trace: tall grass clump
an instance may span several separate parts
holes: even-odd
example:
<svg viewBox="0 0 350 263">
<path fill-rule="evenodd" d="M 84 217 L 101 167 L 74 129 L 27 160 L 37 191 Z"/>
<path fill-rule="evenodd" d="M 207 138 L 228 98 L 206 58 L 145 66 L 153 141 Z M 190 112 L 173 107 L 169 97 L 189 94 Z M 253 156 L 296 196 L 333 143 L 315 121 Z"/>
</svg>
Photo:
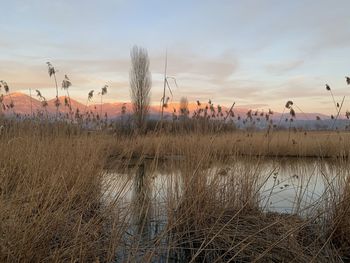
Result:
<svg viewBox="0 0 350 263">
<path fill-rule="evenodd" d="M 338 167 L 341 169 L 341 176 L 336 178 L 337 182 L 336 187 L 332 189 L 333 191 L 332 199 L 330 205 L 330 211 L 329 218 L 327 224 L 328 232 L 330 236 L 329 238 L 332 243 L 339 252 L 343 257 L 345 261 L 350 259 L 350 197 L 350 170 L 348 164 L 344 164 Z"/>
<path fill-rule="evenodd" d="M 265 209 L 263 204 L 268 201 L 262 197 L 262 190 L 267 181 L 275 180 L 276 173 L 272 170 L 267 174 L 262 173 L 261 167 L 265 160 L 261 157 L 247 157 L 242 160 L 235 157 L 228 159 L 222 159 L 215 156 L 210 152 L 210 144 L 200 150 L 200 154 L 189 155 L 186 149 L 182 148 L 187 158 L 164 163 L 155 159 L 147 161 L 144 155 L 132 162 L 135 166 L 130 169 L 130 159 L 126 158 L 120 159 L 118 171 L 113 177 L 122 185 L 131 184 L 130 192 L 122 194 L 127 199 L 124 203 L 124 213 L 129 215 L 123 245 L 118 248 L 118 262 L 161 262 L 173 260 L 177 262 L 292 262 L 341 262 L 341 259 L 346 259 L 344 251 L 336 248 L 335 235 L 331 234 L 332 212 L 320 202 L 319 198 L 307 204 L 312 212 L 304 213 L 307 207 L 297 207 L 290 213 L 273 212 Z M 306 193 L 302 192 L 296 196 L 296 200 L 306 195 L 313 195 L 312 191 Z M 329 193 L 329 200 L 336 200 L 335 192 Z M 164 138 L 159 138 L 159 144 L 164 143 Z M 280 189 L 280 185 L 272 187 Z M 295 201 L 295 206 L 301 205 Z M 284 188 L 289 187 L 284 183 Z M 265 189 L 268 193 L 271 189 Z"/>
<path fill-rule="evenodd" d="M 38 125 L 34 123 L 22 123 L 12 124 L 8 122 L 2 122 L 2 128 L 0 136 L 0 208 L 0 262 L 63 262 L 67 261 L 78 262 L 106 261 L 113 253 L 108 253 L 111 235 L 106 225 L 114 225 L 107 207 L 101 203 L 102 190 L 101 185 L 102 169 L 104 164 L 103 147 L 98 138 L 69 127 L 65 124 L 42 123 Z"/>
</svg>

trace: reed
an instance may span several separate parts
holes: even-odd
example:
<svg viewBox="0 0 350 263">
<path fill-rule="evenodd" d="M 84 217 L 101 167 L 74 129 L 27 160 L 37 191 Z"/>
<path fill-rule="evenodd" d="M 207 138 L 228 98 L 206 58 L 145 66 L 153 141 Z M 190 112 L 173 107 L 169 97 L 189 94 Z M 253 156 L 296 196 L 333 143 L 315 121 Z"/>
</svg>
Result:
<svg viewBox="0 0 350 263">
<path fill-rule="evenodd" d="M 122 135 L 109 130 L 94 130 L 82 129 L 80 125 L 61 121 L 53 122 L 40 119 L 20 121 L 1 119 L 0 146 L 0 233 L 1 261 L 6 262 L 20 261 L 149 262 L 174 259 L 184 262 L 236 262 L 249 261 L 269 262 L 273 261 L 324 262 L 339 262 L 349 259 L 349 180 L 350 168 L 346 160 L 349 148 L 347 133 L 313 133 L 272 131 L 269 147 L 266 132 L 244 132 L 209 134 L 191 133 L 185 134 L 149 133 L 145 135 Z M 267 174 L 260 172 L 267 156 L 294 156 L 332 157 L 337 176 L 334 180 L 324 176 L 325 183 L 330 186 L 322 196 L 309 204 L 313 213 L 306 213 L 301 201 L 303 196 L 311 194 L 300 191 L 294 201 L 295 208 L 288 214 L 272 212 L 267 209 L 276 188 L 282 190 L 289 187 L 287 183 L 277 184 L 278 172 L 272 170 Z M 266 183 L 276 180 L 271 189 L 264 190 L 268 195 L 263 198 L 262 191 Z M 244 164 L 239 166 L 239 160 L 243 156 Z M 165 174 L 160 169 L 168 169 Z"/>
<path fill-rule="evenodd" d="M 101 179 L 103 175 L 103 158 L 101 159 L 103 144 L 98 144 L 98 137 L 93 137 L 63 123 L 59 124 L 46 123 L 36 124 L 31 122 L 18 124 L 9 122 L 2 122 L 2 130 L 0 138 L 1 149 L 0 174 L 0 249 L 0 262 L 12 262 L 16 261 L 29 262 L 95 261 L 108 259 L 108 241 L 111 237 L 106 229 L 111 224 L 109 208 L 104 206 L 101 202 Z"/>
<path fill-rule="evenodd" d="M 324 179 L 327 190 L 319 197 L 306 205 L 301 203 L 303 198 L 317 193 L 300 191 L 295 197 L 292 212 L 288 214 L 269 212 L 264 204 L 269 204 L 269 194 L 263 198 L 262 193 L 290 187 L 287 183 L 280 182 L 268 189 L 262 190 L 267 181 L 278 180 L 278 172 L 271 170 L 269 174 L 260 173 L 261 165 L 265 162 L 264 157 L 245 156 L 243 165 L 236 164 L 240 157 L 234 155 L 229 158 L 213 153 L 212 144 L 203 144 L 200 149 L 193 149 L 187 140 L 175 152 L 185 157 L 166 162 L 166 168 L 162 168 L 162 164 L 159 160 L 160 151 L 165 144 L 170 154 L 175 148 L 168 144 L 168 137 L 157 136 L 158 147 L 154 158 L 148 160 L 147 145 L 140 146 L 138 156 L 133 155 L 133 150 L 122 156 L 112 165 L 120 175 L 125 175 L 137 185 L 132 196 L 133 201 L 128 202 L 131 206 L 128 211 L 134 211 L 137 221 L 130 222 L 128 229 L 133 229 L 128 246 L 120 248 L 125 254 L 120 256 L 119 261 L 135 262 L 133 261 L 151 262 L 169 259 L 175 259 L 182 262 L 279 262 L 296 260 L 300 262 L 342 262 L 348 258 L 345 244 L 347 223 L 339 223 L 341 218 L 345 220 L 345 216 L 340 217 L 335 211 L 345 211 L 340 207 L 346 190 L 344 182 L 348 175 L 349 167 L 341 158 L 333 163 L 339 177 L 332 179 L 325 175 Z M 306 184 L 312 186 L 311 175 L 303 174 L 304 170 L 297 167 L 296 171 L 303 175 Z M 159 173 L 167 174 L 159 179 Z M 155 203 L 156 195 L 161 201 Z M 340 193 L 338 186 L 345 192 Z M 306 213 L 306 207 L 312 211 Z M 139 141 L 132 141 L 138 146 Z M 166 222 L 161 215 L 166 215 Z M 338 181 L 334 185 L 331 180 Z M 148 164 L 148 169 L 144 167 Z"/>
</svg>

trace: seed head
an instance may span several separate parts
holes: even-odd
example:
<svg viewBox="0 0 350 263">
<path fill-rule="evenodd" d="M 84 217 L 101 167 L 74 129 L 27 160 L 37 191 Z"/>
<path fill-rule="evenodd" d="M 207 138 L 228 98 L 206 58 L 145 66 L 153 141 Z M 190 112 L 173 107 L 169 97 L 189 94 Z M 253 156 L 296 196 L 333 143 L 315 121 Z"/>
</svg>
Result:
<svg viewBox="0 0 350 263">
<path fill-rule="evenodd" d="M 37 95 L 40 99 L 42 96 L 41 92 L 38 90 L 36 90 L 37 94 Z"/>
<path fill-rule="evenodd" d="M 350 111 L 346 111 L 345 116 L 348 118 L 346 119 L 350 119 Z"/>
<path fill-rule="evenodd" d="M 121 110 L 122 108 L 122 111 L 121 111 L 123 115 L 126 113 L 126 103 L 123 103 Z"/>
<path fill-rule="evenodd" d="M 93 97 L 94 90 L 91 90 L 88 94 L 88 100 L 90 101 Z"/>
<path fill-rule="evenodd" d="M 6 81 L 2 80 L 0 82 L 0 89 L 2 85 L 6 93 L 10 92 L 9 91 L 9 87 Z"/>
<path fill-rule="evenodd" d="M 104 85 L 104 86 L 101 90 L 101 95 L 105 95 L 107 92 L 108 85 Z"/>
<path fill-rule="evenodd" d="M 44 100 L 40 103 L 42 103 L 42 107 L 44 107 L 44 108 L 48 106 L 48 104 L 46 100 Z"/>
<path fill-rule="evenodd" d="M 59 98 L 57 97 L 56 96 L 55 102 L 54 102 L 56 107 L 59 107 L 61 103 L 60 102 Z"/>
<path fill-rule="evenodd" d="M 286 105 L 284 106 L 289 109 L 290 109 L 293 104 L 293 102 L 291 101 L 287 101 Z"/>
<path fill-rule="evenodd" d="M 296 116 L 296 114 L 293 108 L 290 108 L 290 114 L 294 119 Z"/>
<path fill-rule="evenodd" d="M 56 71 L 55 69 L 50 62 L 47 62 L 48 68 L 48 72 L 50 77 L 57 72 Z"/>
<path fill-rule="evenodd" d="M 62 82 L 62 89 L 66 89 L 65 90 L 67 89 L 72 85 L 67 75 L 65 75 L 65 78 Z"/>
<path fill-rule="evenodd" d="M 214 104 L 210 104 L 210 108 L 211 112 L 214 112 L 215 114 L 215 109 L 213 105 Z"/>
</svg>

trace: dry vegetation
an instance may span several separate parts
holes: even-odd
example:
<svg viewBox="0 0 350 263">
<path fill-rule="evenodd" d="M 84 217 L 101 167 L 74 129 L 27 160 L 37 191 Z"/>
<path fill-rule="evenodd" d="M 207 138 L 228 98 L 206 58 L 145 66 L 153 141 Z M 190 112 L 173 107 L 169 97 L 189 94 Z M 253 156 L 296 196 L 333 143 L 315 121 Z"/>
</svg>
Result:
<svg viewBox="0 0 350 263">
<path fill-rule="evenodd" d="M 41 126 L 29 123 L 23 124 L 13 124 L 6 123 L 2 126 L 0 142 L 1 146 L 0 177 L 0 262 L 51 262 L 74 261 L 88 262 L 100 258 L 106 258 L 108 253 L 106 243 L 108 239 L 107 222 L 107 209 L 101 205 L 101 184 L 103 161 L 102 147 L 97 138 L 93 139 L 63 125 L 53 125 L 49 124 Z"/>
<path fill-rule="evenodd" d="M 338 103 L 328 83 L 325 88 L 331 95 L 334 111 L 328 126 L 316 115 L 319 128 L 332 131 L 302 131 L 294 123 L 298 113 L 305 114 L 297 104 L 288 100 L 280 117 L 276 117 L 271 109 L 266 112 L 251 109 L 241 116 L 234 109 L 235 103 L 228 109 L 209 101 L 205 103 L 197 101 L 195 110 L 190 112 L 187 98 L 182 97 L 179 110 L 174 108 L 171 116 L 163 115 L 173 95 L 169 80 L 177 86 L 176 78 L 167 75 L 167 58 L 165 65 L 163 95 L 160 101 L 161 115 L 160 122 L 147 121 L 150 103 L 151 82 L 150 63 L 146 49 L 135 47 L 131 51 L 130 90 L 133 106 L 133 116 L 127 114 L 125 103 L 121 109 L 121 119 L 112 123 L 103 109 L 103 99 L 109 87 L 105 84 L 97 95 L 100 99 L 100 109 L 89 110 L 88 106 L 94 96 L 94 89 L 88 93 L 85 109 L 72 108 L 69 92 L 72 83 L 66 74 L 62 82 L 62 88 L 66 93 L 63 106 L 60 99 L 55 67 L 48 61 L 48 75 L 53 78 L 56 93 L 54 115 L 48 111 L 48 102 L 39 90 L 35 90 L 42 107 L 36 113 L 31 106 L 30 115 L 20 116 L 16 111 L 7 82 L 0 81 L 0 106 L 0 114 L 11 115 L 9 119 L 0 118 L 0 262 L 9 262 L 350 262 L 350 166 L 348 162 L 350 147 L 349 122 L 342 131 L 338 131 L 336 123 L 340 117 L 350 119 L 350 111 L 342 112 L 345 96 Z M 297 158 L 301 162 L 307 158 L 331 159 L 337 170 L 335 178 L 330 178 L 323 169 L 321 176 L 325 188 L 324 193 L 304 207 L 302 197 L 317 193 L 299 191 L 295 196 L 292 212 L 284 213 L 267 209 L 275 188 L 286 189 L 289 184 L 279 185 L 278 172 L 272 170 L 266 175 L 259 170 L 267 158 Z M 314 174 L 292 175 L 296 178 L 304 177 L 307 189 Z M 274 184 L 265 197 L 261 191 L 271 179 Z M 162 173 L 163 165 L 169 166 L 166 173 Z M 350 77 L 345 82 L 350 86 Z"/>
<path fill-rule="evenodd" d="M 0 150 L 0 262 L 61 262 L 65 261 L 84 262 L 154 262 L 168 259 L 183 262 L 345 262 L 350 259 L 350 227 L 348 219 L 350 215 L 350 165 L 345 161 L 349 150 L 349 133 L 300 133 L 277 132 L 272 134 L 243 132 L 201 135 L 191 134 L 175 136 L 161 133 L 138 136 L 129 136 L 103 131 L 87 131 L 65 123 L 27 122 L 17 122 L 1 121 Z M 272 173 L 265 178 L 258 171 L 260 162 L 264 162 L 264 155 L 340 157 L 334 159 L 339 171 L 334 185 L 331 181 L 323 202 L 319 200 L 313 204 L 315 212 L 305 217 L 298 213 L 286 214 L 267 212 L 261 206 L 260 189 L 264 181 L 272 177 Z M 170 159 L 170 175 L 161 188 L 165 193 L 161 202 L 155 202 L 154 196 L 155 178 L 164 158 Z M 243 153 L 247 165 L 237 170 L 207 169 L 218 163 L 233 166 Z M 132 202 L 127 202 L 127 193 L 133 184 Z M 106 173 L 106 166 L 118 172 L 112 176 Z M 151 159 L 146 167 L 146 159 Z"/>
<path fill-rule="evenodd" d="M 199 155 L 203 152 L 210 151 L 211 155 L 223 158 L 237 155 L 283 157 L 318 157 L 327 158 L 336 157 L 347 158 L 350 150 L 350 133 L 345 131 L 341 132 L 298 131 L 291 134 L 287 131 L 277 131 L 270 133 L 262 132 L 251 132 L 237 131 L 218 134 L 201 134 L 197 133 L 179 134 L 173 134 L 155 133 L 144 136 L 138 136 L 126 137 L 121 140 L 115 140 L 111 142 L 114 145 L 115 155 L 136 156 L 142 156 L 152 158 L 171 158 L 175 156 L 179 156 L 186 157 Z"/>
</svg>

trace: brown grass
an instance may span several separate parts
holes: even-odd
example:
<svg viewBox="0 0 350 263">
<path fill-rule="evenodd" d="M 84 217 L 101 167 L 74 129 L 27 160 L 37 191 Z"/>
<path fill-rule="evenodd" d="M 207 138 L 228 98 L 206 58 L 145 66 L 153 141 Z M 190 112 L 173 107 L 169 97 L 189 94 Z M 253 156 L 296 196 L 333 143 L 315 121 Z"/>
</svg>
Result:
<svg viewBox="0 0 350 263">
<path fill-rule="evenodd" d="M 216 136 L 195 134 L 173 136 L 161 134 L 128 137 L 106 132 L 90 132 L 65 124 L 34 123 L 30 122 L 16 123 L 2 122 L 0 141 L 0 262 L 49 262 L 75 261 L 84 262 L 112 262 L 151 262 L 173 258 L 186 262 L 339 262 L 349 260 L 350 229 L 349 225 L 350 167 L 342 158 L 333 160 L 340 164 L 336 184 L 341 188 L 329 188 L 327 207 L 318 202 L 313 204 L 318 212 L 306 217 L 296 214 L 268 213 L 259 205 L 261 184 L 273 175 L 263 178 L 258 172 L 258 163 L 264 161 L 263 155 L 282 156 L 299 156 L 343 157 L 349 155 L 349 133 L 292 133 L 288 141 L 288 132 L 276 132 L 266 137 L 264 133 L 229 133 Z M 162 204 L 154 203 L 154 179 L 161 164 L 160 159 L 170 159 L 170 175 L 163 188 L 167 192 Z M 214 164 L 221 163 L 232 166 L 239 155 L 246 155 L 246 165 L 237 171 L 207 170 Z M 125 202 L 127 190 L 133 185 L 133 202 Z M 113 168 L 118 172 L 112 176 L 106 176 L 106 167 Z M 156 233 L 148 230 L 155 222 L 161 222 Z M 151 158 L 149 168 L 144 168 L 147 158 Z M 106 199 L 106 193 L 114 193 Z"/>
<path fill-rule="evenodd" d="M 210 154 L 219 158 L 227 157 L 235 155 L 283 157 L 321 157 L 325 158 L 334 157 L 348 157 L 350 149 L 350 132 L 320 132 L 316 131 L 302 132 L 296 132 L 291 135 L 286 131 L 280 131 L 269 134 L 262 132 L 256 132 L 250 133 L 237 131 L 229 133 L 215 135 L 211 134 L 204 135 L 194 133 L 177 135 L 159 134 L 150 134 L 143 136 L 126 137 L 121 139 L 118 137 L 112 141 L 114 151 L 113 154 L 117 156 L 121 155 L 130 157 L 131 155 L 136 157 L 142 155 L 151 158 L 156 156 L 162 158 L 171 158 L 171 156 L 196 156 L 204 151 L 210 151 Z"/>
<path fill-rule="evenodd" d="M 330 234 L 335 245 L 342 255 L 348 260 L 350 259 L 350 177 L 345 177 L 343 178 L 339 178 L 341 186 L 341 194 L 335 194 L 335 198 L 336 197 L 332 206 L 332 211 L 330 220 L 331 224 L 329 229 Z"/>
<path fill-rule="evenodd" d="M 86 135 L 68 136 L 62 127 L 42 127 L 35 125 L 29 125 L 16 130 L 14 137 L 5 130 L 2 134 L 0 140 L 1 149 L 0 154 L 0 249 L 0 262 L 7 262 L 23 261 L 32 262 L 43 262 L 79 261 L 83 262 L 106 258 L 108 253 L 106 246 L 108 232 L 104 228 L 107 224 L 105 209 L 100 203 L 101 193 L 101 181 L 103 164 L 102 151 L 103 144 L 99 144 L 98 138 L 93 139 Z"/>
</svg>

